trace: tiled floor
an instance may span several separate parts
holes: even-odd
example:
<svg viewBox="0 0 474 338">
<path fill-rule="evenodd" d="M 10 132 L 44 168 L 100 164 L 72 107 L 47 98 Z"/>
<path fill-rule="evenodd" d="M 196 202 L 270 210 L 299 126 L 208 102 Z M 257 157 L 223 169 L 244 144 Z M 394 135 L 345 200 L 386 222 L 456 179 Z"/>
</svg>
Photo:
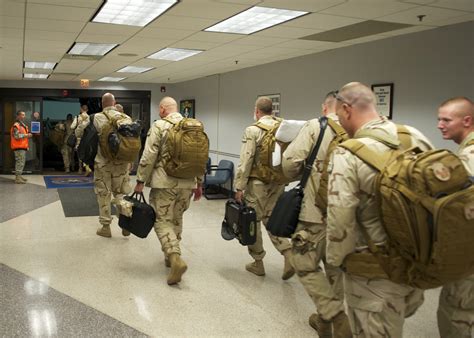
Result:
<svg viewBox="0 0 474 338">
<path fill-rule="evenodd" d="M 296 278 L 286 281 L 281 281 L 282 258 L 272 247 L 270 241 L 264 236 L 264 244 L 267 250 L 265 264 L 267 275 L 262 278 L 246 272 L 243 267 L 250 259 L 245 248 L 234 241 L 226 242 L 220 238 L 220 226 L 223 216 L 224 200 L 211 201 L 203 200 L 192 204 L 185 216 L 182 246 L 183 256 L 189 268 L 179 286 L 169 287 L 166 283 L 167 269 L 164 265 L 159 243 L 153 232 L 144 240 L 134 237 L 122 238 L 115 218 L 111 240 L 94 235 L 98 224 L 97 217 L 65 218 L 55 190 L 42 190 L 31 198 L 29 190 L 44 187 L 42 176 L 29 176 L 29 183 L 17 191 L 14 183 L 1 180 L 0 201 L 2 216 L 5 211 L 15 208 L 21 203 L 26 209 L 12 218 L 1 220 L 0 227 L 0 336 L 133 336 L 143 334 L 153 336 L 219 336 L 300 337 L 317 336 L 307 324 L 308 317 L 315 309 Z M 439 290 L 432 290 L 425 293 L 426 302 L 416 314 L 405 322 L 404 337 L 437 337 L 436 310 Z M 30 289 L 46 291 L 47 295 L 38 298 L 38 294 L 31 295 Z M 74 318 L 75 324 L 71 326 L 69 321 L 73 313 L 82 313 Z M 31 298 L 37 296 L 38 304 Z M 2 176 L 11 181 L 11 176 Z"/>
</svg>

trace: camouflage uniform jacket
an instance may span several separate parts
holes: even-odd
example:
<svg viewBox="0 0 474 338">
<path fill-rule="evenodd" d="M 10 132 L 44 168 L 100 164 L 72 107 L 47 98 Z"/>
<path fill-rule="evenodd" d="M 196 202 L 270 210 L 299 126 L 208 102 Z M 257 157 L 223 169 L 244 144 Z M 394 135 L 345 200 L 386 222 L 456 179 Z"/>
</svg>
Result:
<svg viewBox="0 0 474 338">
<path fill-rule="evenodd" d="M 286 177 L 294 179 L 298 178 L 302 175 L 305 163 L 315 145 L 320 132 L 320 126 L 319 119 L 312 119 L 305 124 L 295 139 L 291 143 L 283 154 L 282 163 L 283 171 Z M 328 147 L 335 135 L 332 129 L 328 126 L 326 129 L 324 137 L 312 168 L 310 177 L 304 190 L 304 195 L 299 220 L 314 223 L 323 223 L 323 214 L 316 202 L 316 195 L 318 191 L 322 172 L 322 166 L 327 154 Z M 327 117 L 332 119 L 338 121 L 337 115 L 331 112 Z"/>
<path fill-rule="evenodd" d="M 167 175 L 164 169 L 166 159 L 162 155 L 167 153 L 167 149 L 164 149 L 166 135 L 166 131 L 174 125 L 164 119 L 155 121 L 148 132 L 146 142 L 142 156 L 140 160 L 137 175 L 137 180 L 144 182 L 152 188 L 171 188 L 192 189 L 196 187 L 196 182 L 202 182 L 202 177 L 187 179 L 176 178 Z M 175 112 L 168 115 L 166 118 L 176 123 L 183 119 L 182 114 Z"/>
<path fill-rule="evenodd" d="M 375 244 L 382 244 L 386 241 L 387 237 L 379 217 L 379 207 L 375 199 L 374 186 L 377 171 L 350 152 L 338 146 L 332 155 L 328 171 L 330 172 L 328 194 L 327 246 L 326 251 L 328 263 L 335 266 L 340 266 L 348 254 L 367 249 L 367 244 L 360 227 L 364 227 Z M 386 133 L 392 139 L 397 139 L 397 132 L 395 124 L 383 118 L 368 122 L 355 133 L 355 139 L 358 133 L 365 129 L 378 129 Z M 410 128 L 412 146 L 418 146 L 425 151 L 432 148 L 431 143 L 417 130 Z M 387 145 L 369 138 L 359 138 L 358 140 L 368 146 L 372 151 L 384 152 L 390 149 Z"/>
<path fill-rule="evenodd" d="M 468 146 L 468 142 L 470 142 L 474 140 L 474 132 L 470 132 L 468 135 L 461 144 L 458 151 L 458 155 L 461 160 L 469 173 L 470 173 L 471 176 L 474 176 L 474 144 L 472 144 Z"/>
<path fill-rule="evenodd" d="M 71 126 L 74 130 L 77 140 L 76 144 L 79 145 L 82 136 L 84 131 L 85 126 L 89 125 L 90 119 L 89 115 L 85 112 L 81 112 L 76 118 Z"/>
<path fill-rule="evenodd" d="M 252 125 L 246 128 L 242 140 L 242 144 L 240 154 L 240 161 L 236 171 L 235 188 L 239 190 L 245 190 L 250 177 L 250 173 L 253 166 L 257 162 L 259 154 L 258 155 L 257 146 L 261 141 L 265 133 L 263 130 L 255 125 Z M 272 127 L 277 121 L 270 115 L 265 115 L 259 119 L 259 122 Z"/>
<path fill-rule="evenodd" d="M 103 112 L 95 114 L 93 122 L 100 138 L 103 127 L 110 122 L 104 114 L 108 114 L 109 117 L 122 116 L 125 118 L 117 123 L 122 124 L 128 124 L 132 122 L 131 118 L 126 115 L 115 110 L 114 107 L 106 107 Z M 85 128 L 89 125 L 90 121 L 90 117 L 86 117 L 77 127 L 75 133 L 77 138 L 82 138 Z M 105 157 L 102 153 L 100 144 L 99 143 L 97 154 L 94 161 L 100 164 L 105 164 L 111 162 L 110 160 Z M 115 161 L 114 163 L 121 164 L 125 162 Z"/>
</svg>

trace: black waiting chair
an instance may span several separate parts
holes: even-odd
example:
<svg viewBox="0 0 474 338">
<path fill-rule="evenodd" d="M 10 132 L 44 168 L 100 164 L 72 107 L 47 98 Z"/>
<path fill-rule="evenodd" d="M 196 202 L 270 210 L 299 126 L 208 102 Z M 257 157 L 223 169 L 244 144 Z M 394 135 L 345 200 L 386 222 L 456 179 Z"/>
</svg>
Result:
<svg viewBox="0 0 474 338">
<path fill-rule="evenodd" d="M 232 197 L 233 191 L 233 187 L 234 165 L 232 161 L 226 160 L 221 160 L 218 165 L 208 165 L 208 169 L 204 177 L 204 195 L 206 199 L 224 199 Z M 226 194 L 225 190 L 224 185 L 228 183 L 230 181 L 230 188 Z"/>
</svg>

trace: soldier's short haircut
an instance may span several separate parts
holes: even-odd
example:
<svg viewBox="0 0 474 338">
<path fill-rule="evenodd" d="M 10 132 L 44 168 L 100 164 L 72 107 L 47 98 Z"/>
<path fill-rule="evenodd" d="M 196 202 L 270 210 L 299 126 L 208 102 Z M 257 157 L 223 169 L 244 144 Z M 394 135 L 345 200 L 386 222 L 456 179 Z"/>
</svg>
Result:
<svg viewBox="0 0 474 338">
<path fill-rule="evenodd" d="M 265 96 L 257 99 L 256 104 L 257 109 L 263 113 L 268 115 L 272 113 L 272 101 L 269 97 L 265 97 Z"/>
<path fill-rule="evenodd" d="M 458 96 L 460 97 L 454 97 L 447 100 L 443 102 L 440 106 L 440 108 L 453 104 L 455 104 L 461 107 L 465 108 L 465 111 L 460 111 L 459 113 L 464 116 L 469 115 L 474 118 L 474 102 L 472 101 L 468 98 L 463 96 Z"/>
<path fill-rule="evenodd" d="M 24 111 L 23 110 L 19 110 L 16 112 L 16 116 L 18 116 L 22 113 L 24 113 Z"/>
<path fill-rule="evenodd" d="M 335 100 L 336 100 L 336 95 L 338 94 L 338 90 L 333 90 L 326 94 L 324 101 L 325 104 L 329 104 Z"/>
</svg>

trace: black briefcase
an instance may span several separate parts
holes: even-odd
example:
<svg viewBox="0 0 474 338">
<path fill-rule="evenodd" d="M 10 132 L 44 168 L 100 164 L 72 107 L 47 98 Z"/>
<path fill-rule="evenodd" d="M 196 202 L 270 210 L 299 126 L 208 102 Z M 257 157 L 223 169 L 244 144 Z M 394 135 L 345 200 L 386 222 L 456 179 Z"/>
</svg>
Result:
<svg viewBox="0 0 474 338">
<path fill-rule="evenodd" d="M 253 245 L 256 241 L 256 213 L 254 209 L 243 204 L 240 204 L 232 199 L 226 202 L 225 215 L 224 221 L 222 222 L 221 235 L 226 240 L 231 240 L 235 238 L 243 245 Z"/>
<path fill-rule="evenodd" d="M 134 193 L 130 196 L 125 196 L 124 199 L 129 202 L 133 203 L 132 211 L 133 209 L 132 217 L 128 217 L 124 215 L 120 214 L 119 219 L 119 226 L 140 238 L 146 238 L 150 232 L 154 225 L 155 219 L 155 212 L 153 208 L 148 204 L 147 204 L 143 193 Z"/>
</svg>

